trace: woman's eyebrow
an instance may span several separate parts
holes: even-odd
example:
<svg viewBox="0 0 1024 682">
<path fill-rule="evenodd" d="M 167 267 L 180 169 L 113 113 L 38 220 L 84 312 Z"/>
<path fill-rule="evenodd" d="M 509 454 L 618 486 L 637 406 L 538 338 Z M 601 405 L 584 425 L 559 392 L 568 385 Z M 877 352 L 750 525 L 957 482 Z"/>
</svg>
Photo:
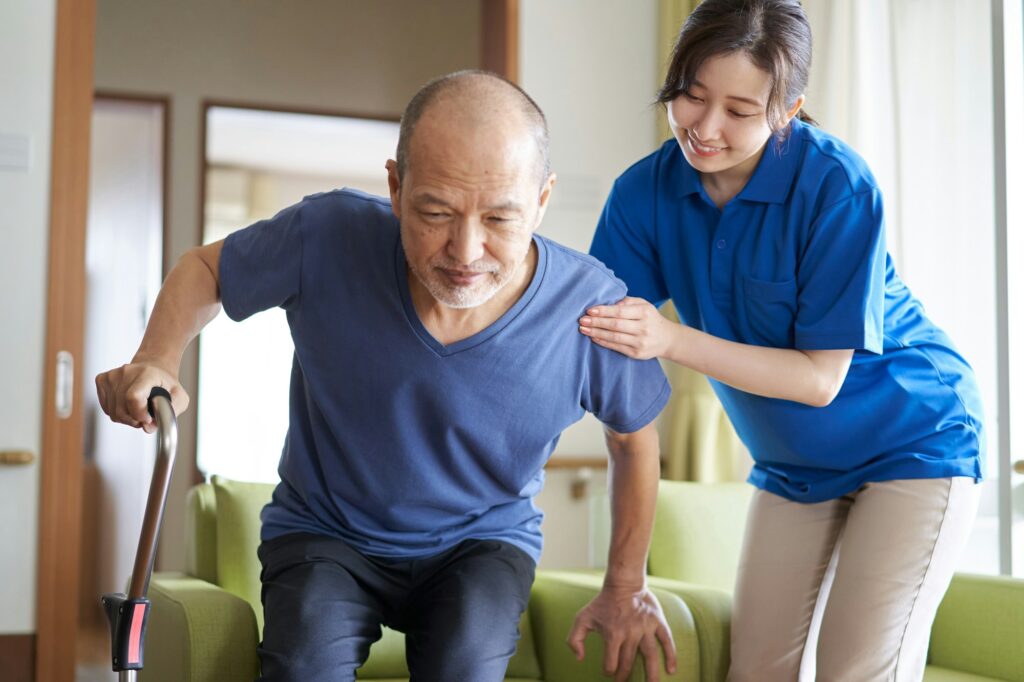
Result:
<svg viewBox="0 0 1024 682">
<path fill-rule="evenodd" d="M 754 99 L 733 95 L 725 95 L 726 99 L 730 99 L 739 101 L 750 104 L 754 106 L 761 107 L 765 106 L 763 103 Z M 697 80 L 693 80 L 692 85 L 707 89 L 705 85 Z"/>
</svg>

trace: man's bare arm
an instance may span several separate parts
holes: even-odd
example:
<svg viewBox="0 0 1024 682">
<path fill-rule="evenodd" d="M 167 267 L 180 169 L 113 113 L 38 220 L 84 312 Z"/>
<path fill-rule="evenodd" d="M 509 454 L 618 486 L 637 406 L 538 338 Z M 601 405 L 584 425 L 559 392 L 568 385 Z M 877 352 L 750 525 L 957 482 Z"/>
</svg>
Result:
<svg viewBox="0 0 1024 682">
<path fill-rule="evenodd" d="M 588 631 L 597 630 L 605 639 L 604 673 L 624 681 L 630 674 L 638 651 L 646 657 L 647 682 L 657 682 L 661 670 L 658 642 L 664 650 L 667 670 L 672 674 L 676 667 L 676 654 L 673 639 L 658 602 L 646 586 L 646 564 L 651 536 L 660 469 L 658 436 L 654 424 L 650 424 L 633 433 L 621 434 L 606 429 L 606 439 L 610 455 L 609 484 L 611 501 L 612 527 L 608 564 L 601 593 L 578 614 L 567 642 L 580 660 L 584 654 L 583 642 Z"/>
<path fill-rule="evenodd" d="M 147 400 L 153 386 L 162 386 L 170 392 L 175 410 L 179 414 L 188 408 L 189 397 L 177 380 L 182 354 L 191 342 L 221 310 L 218 271 L 223 240 L 211 244 L 193 248 L 180 258 L 161 288 L 140 346 L 130 363 L 100 374 L 95 378 L 99 400 L 104 411 L 113 421 L 123 423 L 152 432 L 156 427 L 147 411 Z"/>
</svg>

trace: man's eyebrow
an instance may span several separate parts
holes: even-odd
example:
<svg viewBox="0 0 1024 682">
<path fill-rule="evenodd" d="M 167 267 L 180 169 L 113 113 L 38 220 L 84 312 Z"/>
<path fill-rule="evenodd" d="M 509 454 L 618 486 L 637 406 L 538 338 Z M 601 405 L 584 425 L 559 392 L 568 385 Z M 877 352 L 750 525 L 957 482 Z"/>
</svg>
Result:
<svg viewBox="0 0 1024 682">
<path fill-rule="evenodd" d="M 512 200 L 508 200 L 487 206 L 488 210 L 502 212 L 522 212 L 523 208 L 519 203 Z"/>
<path fill-rule="evenodd" d="M 418 204 L 437 204 L 448 208 L 451 205 L 444 199 L 428 192 L 427 192 L 417 194 L 414 198 L 414 202 Z"/>
<path fill-rule="evenodd" d="M 732 95 L 726 95 L 726 99 L 730 99 L 739 101 L 750 104 L 757 107 L 764 107 L 764 104 L 756 100 L 744 97 Z M 696 79 L 693 81 L 693 85 L 707 89 L 705 85 Z"/>
</svg>

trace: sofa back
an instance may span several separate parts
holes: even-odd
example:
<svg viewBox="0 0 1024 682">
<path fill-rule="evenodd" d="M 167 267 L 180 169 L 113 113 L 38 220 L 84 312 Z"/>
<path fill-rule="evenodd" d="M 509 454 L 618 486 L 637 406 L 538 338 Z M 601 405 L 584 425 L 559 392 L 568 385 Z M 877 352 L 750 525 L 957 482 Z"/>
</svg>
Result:
<svg viewBox="0 0 1024 682">
<path fill-rule="evenodd" d="M 701 483 L 664 480 L 660 482 L 648 569 L 650 575 L 719 588 L 731 592 L 733 590 L 748 508 L 753 488 L 745 483 Z"/>
</svg>

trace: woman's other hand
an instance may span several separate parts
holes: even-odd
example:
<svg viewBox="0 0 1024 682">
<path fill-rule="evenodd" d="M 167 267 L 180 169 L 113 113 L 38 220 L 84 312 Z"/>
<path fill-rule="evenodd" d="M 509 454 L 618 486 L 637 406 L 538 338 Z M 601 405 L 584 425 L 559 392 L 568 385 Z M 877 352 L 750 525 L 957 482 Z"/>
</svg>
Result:
<svg viewBox="0 0 1024 682">
<path fill-rule="evenodd" d="M 614 350 L 632 358 L 645 359 L 665 356 L 672 343 L 674 331 L 680 326 L 667 319 L 649 302 L 640 298 L 626 297 L 613 306 L 596 306 L 587 310 L 587 314 L 579 320 L 579 331 L 590 338 L 596 344 Z"/>
</svg>

